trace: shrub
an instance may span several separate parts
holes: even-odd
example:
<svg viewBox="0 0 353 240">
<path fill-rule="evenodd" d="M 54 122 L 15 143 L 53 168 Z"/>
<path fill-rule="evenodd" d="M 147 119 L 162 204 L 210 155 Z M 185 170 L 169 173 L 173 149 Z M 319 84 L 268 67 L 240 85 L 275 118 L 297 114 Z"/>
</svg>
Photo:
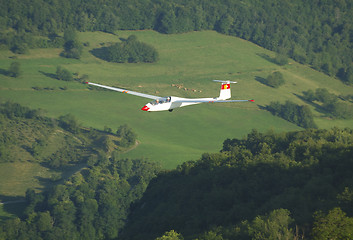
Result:
<svg viewBox="0 0 353 240">
<path fill-rule="evenodd" d="M 265 81 L 265 84 L 274 88 L 277 88 L 285 83 L 285 81 L 282 74 L 280 72 L 276 71 L 277 72 L 274 72 L 267 77 Z"/>
<path fill-rule="evenodd" d="M 68 81 L 72 81 L 74 80 L 72 75 L 68 70 L 63 68 L 60 66 L 58 66 L 56 71 L 56 75 L 58 80 Z"/>
</svg>

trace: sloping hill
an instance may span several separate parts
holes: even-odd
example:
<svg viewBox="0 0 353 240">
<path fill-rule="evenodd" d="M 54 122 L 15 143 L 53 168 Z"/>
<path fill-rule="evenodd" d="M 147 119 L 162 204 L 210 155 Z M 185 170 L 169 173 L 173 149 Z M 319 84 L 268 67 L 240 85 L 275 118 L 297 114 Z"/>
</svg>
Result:
<svg viewBox="0 0 353 240">
<path fill-rule="evenodd" d="M 75 172 L 93 162 L 98 153 L 104 153 L 109 156 L 112 151 L 126 149 L 119 146 L 120 138 L 113 134 L 99 131 L 92 129 L 81 129 L 77 132 L 73 133 L 63 126 L 66 117 L 59 118 L 62 120 L 51 119 L 40 115 L 40 111 L 33 110 L 16 104 L 8 102 L 0 105 L 0 167 L 0 200 L 3 201 L 7 198 L 12 197 L 23 197 L 28 188 L 34 189 L 38 192 L 49 186 L 56 184 L 61 180 L 64 180 Z"/>
<path fill-rule="evenodd" d="M 241 137 L 254 128 L 264 131 L 271 129 L 278 131 L 296 130 L 298 127 L 282 119 L 273 116 L 261 108 L 274 100 L 282 102 L 290 100 L 298 104 L 308 104 L 299 97 L 303 91 L 324 87 L 337 95 L 350 95 L 353 89 L 337 80 L 290 60 L 289 64 L 281 67 L 272 62 L 273 53 L 249 42 L 233 37 L 222 35 L 212 31 L 196 32 L 173 35 L 165 35 L 152 31 L 120 31 L 115 35 L 98 32 L 79 33 L 80 41 L 89 43 L 84 49 L 81 60 L 66 59 L 59 57 L 60 49 L 47 49 L 31 50 L 30 54 L 16 56 L 21 65 L 23 73 L 22 77 L 15 79 L 0 74 L 0 93 L 3 100 L 9 99 L 31 107 L 45 109 L 47 116 L 56 117 L 69 113 L 73 114 L 84 126 L 102 129 L 106 126 L 112 128 L 127 123 L 136 131 L 141 143 L 135 150 L 129 152 L 126 156 L 147 158 L 162 163 L 165 168 L 172 168 L 186 160 L 197 159 L 204 151 L 217 151 L 220 147 L 220 142 L 233 136 Z M 189 107 L 170 113 L 146 113 L 139 110 L 149 100 L 107 91 L 89 91 L 86 86 L 76 82 L 65 82 L 55 79 L 55 72 L 58 64 L 79 76 L 88 75 L 90 81 L 116 86 L 160 96 L 204 97 L 217 96 L 219 92 L 219 86 L 209 80 L 216 79 L 228 79 L 239 82 L 232 86 L 233 98 L 254 98 L 256 103 L 234 104 L 214 104 Z M 129 36 L 135 34 L 138 39 L 153 46 L 159 51 L 160 61 L 153 64 L 125 64 L 109 63 L 95 57 L 90 51 Z M 328 128 L 333 126 L 348 127 L 353 126 L 353 120 L 334 120 L 326 117 L 324 113 L 310 105 L 319 128 Z M 280 71 L 284 76 L 286 83 L 278 89 L 267 87 L 256 79 L 267 77 L 272 71 Z M 7 69 L 12 61 L 10 52 L 0 52 L 0 68 Z M 176 85 L 184 87 L 179 89 Z"/>
</svg>

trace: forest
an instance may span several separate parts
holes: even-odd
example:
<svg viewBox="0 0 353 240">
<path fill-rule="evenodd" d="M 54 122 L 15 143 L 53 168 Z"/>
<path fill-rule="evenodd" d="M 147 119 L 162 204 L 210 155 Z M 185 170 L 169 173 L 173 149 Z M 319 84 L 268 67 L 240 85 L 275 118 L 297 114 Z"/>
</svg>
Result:
<svg viewBox="0 0 353 240">
<path fill-rule="evenodd" d="M 112 149 L 111 128 L 105 127 L 104 132 L 82 128 L 72 115 L 61 116 L 58 120 L 43 117 L 40 110 L 33 110 L 14 103 L 7 102 L 0 105 L 0 122 L 2 126 L 16 125 L 22 122 L 30 128 L 37 138 L 28 143 L 23 126 L 17 135 L 13 136 L 2 129 L 0 143 L 0 158 L 2 162 L 8 159 L 16 160 L 9 149 L 23 148 L 33 156 L 33 161 L 41 161 L 51 168 L 63 168 L 69 164 L 86 163 L 86 167 L 76 173 L 61 183 L 54 179 L 54 184 L 41 193 L 37 193 L 31 188 L 27 190 L 25 198 L 26 208 L 21 216 L 2 221 L 0 225 L 0 239 L 205 239 L 351 239 L 353 232 L 353 130 L 334 128 L 328 130 L 310 129 L 295 132 L 277 133 L 270 131 L 262 133 L 254 129 L 243 139 L 226 139 L 223 143 L 223 148 L 217 153 L 204 153 L 199 160 L 185 162 L 173 170 L 163 170 L 155 163 L 137 159 L 120 159 L 118 149 Z M 43 157 L 50 133 L 65 130 L 74 137 L 65 137 L 71 147 L 61 147 L 48 158 Z M 124 146 L 137 137 L 127 125 L 121 125 L 115 134 Z"/>
<path fill-rule="evenodd" d="M 271 132 L 263 133 L 254 130 L 242 139 L 228 139 L 224 141 L 222 150 L 218 153 L 204 153 L 199 161 L 186 162 L 173 171 L 162 173 L 152 180 L 142 198 L 132 205 L 129 220 L 123 232 L 123 239 L 153 239 L 164 234 L 169 236 L 171 228 L 186 239 L 352 239 L 353 229 L 353 180 L 352 176 L 353 158 L 353 130 L 333 128 L 329 130 L 318 130 L 310 129 L 298 132 L 278 133 Z"/>
<path fill-rule="evenodd" d="M 0 49 L 9 49 L 17 53 L 25 53 L 28 48 L 43 47 L 63 47 L 64 40 L 61 34 L 67 29 L 72 27 L 79 31 L 101 31 L 113 33 L 119 30 L 130 30 L 153 29 L 162 33 L 169 34 L 213 29 L 221 33 L 239 37 L 276 52 L 281 56 L 287 56 L 303 64 L 307 64 L 314 68 L 331 76 L 335 76 L 347 83 L 353 83 L 353 20 L 352 16 L 353 4 L 350 0 L 319 0 L 311 1 L 299 0 L 291 1 L 269 0 L 263 1 L 257 0 L 205 1 L 195 0 L 191 1 L 179 0 L 171 2 L 164 0 L 136 0 L 132 1 L 120 0 L 105 0 L 101 1 L 91 0 L 84 1 L 76 0 L 51 1 L 39 0 L 1 0 L 0 19 Z M 76 56 L 77 52 L 68 52 Z"/>
</svg>

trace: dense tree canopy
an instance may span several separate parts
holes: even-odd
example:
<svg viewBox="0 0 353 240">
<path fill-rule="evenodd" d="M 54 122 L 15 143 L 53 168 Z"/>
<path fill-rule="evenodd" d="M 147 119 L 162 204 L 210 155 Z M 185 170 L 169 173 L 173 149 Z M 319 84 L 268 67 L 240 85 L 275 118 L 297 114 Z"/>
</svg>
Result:
<svg viewBox="0 0 353 240">
<path fill-rule="evenodd" d="M 135 35 L 132 35 L 122 42 L 117 43 L 109 47 L 105 48 L 106 52 L 104 58 L 109 61 L 114 62 L 123 63 L 127 62 L 132 63 L 137 63 L 141 62 L 152 63 L 158 61 L 158 53 L 154 47 L 142 42 L 138 41 Z"/>
<path fill-rule="evenodd" d="M 18 219 L 9 220 L 0 226 L 0 237 L 7 239 L 116 239 L 125 223 L 130 204 L 135 200 L 141 197 L 150 179 L 154 177 L 158 171 L 156 165 L 138 160 L 118 160 L 115 154 L 108 161 L 104 155 L 98 158 L 97 164 L 81 172 L 74 175 L 63 184 L 56 186 L 48 192 L 41 194 L 35 194 L 33 190 L 28 190 L 26 194 L 26 200 L 28 205 L 25 211 L 26 218 L 25 222 Z"/>
<path fill-rule="evenodd" d="M 317 88 L 314 92 L 312 89 L 303 92 L 303 98 L 307 101 L 321 110 L 325 111 L 327 115 L 332 118 L 342 119 L 346 119 L 353 118 L 353 105 L 351 100 L 350 102 L 351 96 L 338 96 L 334 94 L 329 92 L 326 88 Z"/>
<path fill-rule="evenodd" d="M 23 54 L 29 47 L 41 47 L 62 46 L 65 42 L 58 34 L 72 26 L 79 31 L 98 31 L 113 32 L 117 30 L 127 30 L 154 29 L 163 33 L 180 33 L 195 30 L 213 29 L 225 34 L 240 37 L 279 53 L 275 60 L 280 64 L 286 64 L 285 56 L 289 56 L 297 61 L 311 66 L 332 76 L 337 76 L 347 83 L 353 83 L 353 52 L 352 39 L 353 33 L 352 2 L 348 0 L 307 1 L 303 0 L 275 0 L 251 0 L 246 2 L 239 0 L 222 1 L 178 0 L 172 2 L 164 0 L 137 0 L 129 1 L 123 0 L 98 2 L 94 0 L 83 1 L 77 0 L 50 1 L 38 0 L 1 0 L 0 19 L 0 48 L 7 48 Z M 42 37 L 32 37 L 37 34 Z"/>
<path fill-rule="evenodd" d="M 200 239 L 289 239 L 313 236 L 322 236 L 327 233 L 327 236 L 349 236 L 352 216 L 353 186 L 351 174 L 353 163 L 353 133 L 351 129 L 341 130 L 336 128 L 329 130 L 310 130 L 277 134 L 271 132 L 264 134 L 254 130 L 243 139 L 229 139 L 225 141 L 221 153 L 205 153 L 199 161 L 186 162 L 176 170 L 160 175 L 151 182 L 141 200 L 133 206 L 131 215 L 125 229 L 126 239 L 153 239 L 172 229 L 181 234 L 187 239 L 193 239 L 200 233 Z M 325 223 L 332 223 L 335 227 L 328 227 Z M 342 210 L 336 211 L 337 206 Z"/>
<path fill-rule="evenodd" d="M 280 117 L 301 127 L 306 128 L 317 128 L 317 126 L 314 121 L 312 112 L 311 112 L 310 108 L 306 105 L 298 105 L 288 100 L 283 104 L 279 103 L 278 101 L 274 102 L 272 102 L 265 108 L 269 111 L 274 115 Z"/>
<path fill-rule="evenodd" d="M 65 57 L 70 58 L 80 59 L 82 52 L 83 47 L 81 42 L 78 41 L 77 36 L 75 29 L 69 28 L 64 31 L 64 51 L 60 54 Z"/>
</svg>

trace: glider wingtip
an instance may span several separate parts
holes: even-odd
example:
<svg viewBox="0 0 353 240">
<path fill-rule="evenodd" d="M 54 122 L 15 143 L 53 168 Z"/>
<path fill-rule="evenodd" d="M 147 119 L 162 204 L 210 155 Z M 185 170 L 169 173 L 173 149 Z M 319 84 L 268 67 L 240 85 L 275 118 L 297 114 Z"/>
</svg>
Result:
<svg viewBox="0 0 353 240">
<path fill-rule="evenodd" d="M 255 100 L 252 99 L 250 100 L 247 101 L 254 102 L 255 102 Z"/>
</svg>

